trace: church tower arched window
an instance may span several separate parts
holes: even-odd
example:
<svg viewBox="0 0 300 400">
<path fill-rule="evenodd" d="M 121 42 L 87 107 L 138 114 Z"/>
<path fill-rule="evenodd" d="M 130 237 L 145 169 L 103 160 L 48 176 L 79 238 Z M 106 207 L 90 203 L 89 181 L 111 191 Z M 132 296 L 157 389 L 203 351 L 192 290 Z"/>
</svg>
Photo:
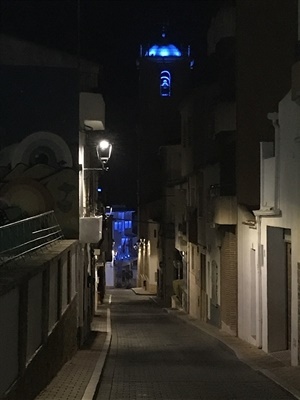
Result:
<svg viewBox="0 0 300 400">
<path fill-rule="evenodd" d="M 162 70 L 160 74 L 160 95 L 163 97 L 167 97 L 171 96 L 171 74 L 169 71 L 165 70 Z"/>
</svg>

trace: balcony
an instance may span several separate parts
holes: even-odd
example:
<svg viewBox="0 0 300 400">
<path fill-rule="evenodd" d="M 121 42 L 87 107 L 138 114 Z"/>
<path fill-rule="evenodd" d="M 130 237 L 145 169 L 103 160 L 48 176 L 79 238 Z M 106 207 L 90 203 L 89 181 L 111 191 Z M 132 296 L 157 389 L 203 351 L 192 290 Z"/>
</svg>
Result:
<svg viewBox="0 0 300 400">
<path fill-rule="evenodd" d="M 46 248 L 47 246 L 63 239 L 63 234 L 55 216 L 54 211 L 50 211 L 45 213 L 2 226 L 0 228 L 0 266 L 17 259 L 24 259 L 32 255 L 35 251 Z"/>
<path fill-rule="evenodd" d="M 102 216 L 99 216 L 95 217 L 84 217 L 80 218 L 79 232 L 80 232 L 79 238 L 82 243 L 98 243 L 102 238 L 102 230 L 103 218 Z"/>
</svg>

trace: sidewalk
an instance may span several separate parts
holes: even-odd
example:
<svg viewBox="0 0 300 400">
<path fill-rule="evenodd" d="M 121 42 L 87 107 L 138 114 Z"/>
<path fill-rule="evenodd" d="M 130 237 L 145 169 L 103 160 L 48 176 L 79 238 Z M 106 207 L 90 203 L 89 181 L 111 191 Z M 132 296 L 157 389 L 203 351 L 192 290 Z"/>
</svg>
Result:
<svg viewBox="0 0 300 400">
<path fill-rule="evenodd" d="M 192 318 L 182 310 L 168 309 L 164 309 L 170 314 L 175 316 L 185 322 L 193 325 L 204 332 L 220 341 L 220 343 L 231 349 L 235 353 L 238 358 L 255 370 L 260 372 L 278 384 L 293 395 L 300 400 L 300 366 L 296 367 L 290 366 L 287 354 L 289 352 L 266 353 L 262 350 L 240 339 L 220 330 L 216 327 L 198 320 Z M 152 300 L 159 304 L 159 300 L 152 297 Z"/>
<path fill-rule="evenodd" d="M 92 400 L 97 389 L 97 385 L 99 381 L 111 341 L 110 309 L 103 305 L 98 310 L 92 324 L 92 332 L 90 338 L 81 349 L 79 349 L 72 359 L 66 363 L 56 376 L 50 383 L 34 400 L 42 400 Z"/>
</svg>

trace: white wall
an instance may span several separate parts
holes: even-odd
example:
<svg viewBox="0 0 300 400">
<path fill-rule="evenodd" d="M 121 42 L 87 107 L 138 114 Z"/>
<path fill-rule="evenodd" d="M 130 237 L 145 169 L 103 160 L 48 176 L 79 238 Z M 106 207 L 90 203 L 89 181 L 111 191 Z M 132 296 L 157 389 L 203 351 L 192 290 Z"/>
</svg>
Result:
<svg viewBox="0 0 300 400">
<path fill-rule="evenodd" d="M 292 264 L 292 308 L 291 312 L 292 316 L 292 335 L 291 342 L 292 364 L 297 366 L 298 360 L 298 264 L 300 261 L 300 252 L 299 243 L 300 231 L 299 233 L 300 215 L 299 208 L 300 192 L 299 188 L 300 184 L 299 173 L 300 169 L 300 110 L 298 105 L 291 100 L 291 93 L 289 92 L 282 100 L 279 104 L 279 143 L 274 144 L 279 146 L 279 206 L 281 213 L 281 217 L 261 217 L 261 244 L 265 250 L 267 247 L 267 226 L 279 227 L 291 230 Z M 268 343 L 267 314 L 267 272 L 264 268 L 263 283 L 263 319 L 264 323 L 263 336 L 263 349 L 267 351 Z M 268 256 L 265 252 L 264 264 L 267 265 Z"/>
<path fill-rule="evenodd" d="M 114 287 L 115 282 L 114 281 L 114 271 L 113 262 L 106 262 L 105 265 L 105 271 L 106 287 Z"/>
<path fill-rule="evenodd" d="M 149 288 L 153 291 L 157 288 L 157 282 L 156 275 L 159 265 L 158 241 L 159 229 L 159 224 L 153 221 L 149 221 L 148 228 L 149 226 L 148 236 L 149 240 L 147 249 L 148 253 L 148 268 L 149 266 L 148 279 Z"/>
<path fill-rule="evenodd" d="M 260 278 L 258 267 L 258 231 L 256 227 L 253 227 L 243 224 L 249 220 L 250 213 L 247 212 L 240 207 L 238 207 L 238 333 L 239 337 L 248 342 L 259 347 L 259 339 L 262 333 L 258 332 L 259 327 L 258 314 L 256 318 L 256 335 L 253 335 L 253 320 L 252 311 L 254 306 L 256 310 L 256 315 L 259 311 L 258 306 L 260 302 L 259 282 Z M 256 285 L 255 296 L 252 289 L 252 285 Z"/>
<path fill-rule="evenodd" d="M 200 308 L 199 310 L 200 300 L 200 268 L 200 249 L 198 252 L 197 249 L 201 246 L 196 246 L 195 244 L 189 243 L 188 248 L 188 254 L 189 258 L 188 267 L 188 283 L 189 291 L 188 289 L 189 297 L 189 314 L 195 318 L 199 318 L 200 314 Z"/>
<path fill-rule="evenodd" d="M 266 210 L 262 203 L 261 210 L 255 211 L 257 222 L 255 229 L 243 224 L 247 219 L 246 212 L 239 207 L 238 220 L 238 301 L 239 317 L 238 324 L 239 337 L 259 347 L 262 346 L 264 351 L 268 352 L 268 330 L 267 265 L 268 260 L 267 247 L 267 226 L 291 230 L 292 260 L 292 327 L 291 350 L 292 364 L 297 366 L 298 360 L 298 280 L 297 271 L 300 260 L 299 232 L 300 220 L 299 206 L 300 202 L 300 181 L 299 177 L 300 165 L 300 114 L 299 106 L 290 99 L 292 94 L 288 93 L 279 104 L 279 135 L 275 144 L 276 152 L 276 168 L 269 171 L 274 174 L 277 167 L 278 174 L 276 182 L 278 186 L 278 207 L 281 212 L 277 215 L 272 215 L 272 210 L 269 211 L 269 216 L 265 214 Z M 250 255 L 252 248 L 255 252 L 256 284 L 256 338 L 253 337 L 251 329 L 251 308 L 253 311 L 253 296 L 251 292 L 251 281 L 253 274 Z M 265 175 L 262 180 L 274 179 L 274 175 L 269 177 Z M 263 180 L 260 187 L 264 187 Z"/>
</svg>

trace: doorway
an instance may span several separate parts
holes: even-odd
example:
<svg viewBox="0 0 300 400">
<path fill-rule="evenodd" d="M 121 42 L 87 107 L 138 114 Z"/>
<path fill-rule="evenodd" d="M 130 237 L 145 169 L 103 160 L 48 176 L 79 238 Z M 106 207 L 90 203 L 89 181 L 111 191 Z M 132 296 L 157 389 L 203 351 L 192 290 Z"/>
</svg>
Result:
<svg viewBox="0 0 300 400">
<path fill-rule="evenodd" d="M 268 352 L 274 352 L 288 350 L 290 349 L 291 327 L 291 243 L 286 240 L 290 231 L 281 228 L 267 227 L 267 291 L 268 313 Z"/>
</svg>

